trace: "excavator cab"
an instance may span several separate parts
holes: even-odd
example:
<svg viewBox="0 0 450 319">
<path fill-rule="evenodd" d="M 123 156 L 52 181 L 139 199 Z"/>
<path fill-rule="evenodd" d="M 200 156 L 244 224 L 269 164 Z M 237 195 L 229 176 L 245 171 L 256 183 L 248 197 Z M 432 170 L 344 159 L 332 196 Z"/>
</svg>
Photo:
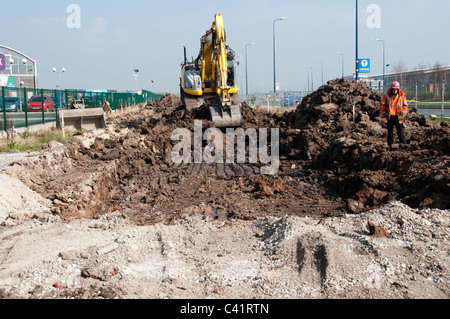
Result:
<svg viewBox="0 0 450 319">
<path fill-rule="evenodd" d="M 232 87 L 236 86 L 235 81 L 235 65 L 234 61 L 232 61 L 228 60 L 228 72 L 227 85 L 231 87 Z"/>
<path fill-rule="evenodd" d="M 201 45 L 198 57 L 190 62 L 186 58 L 186 47 L 184 47 L 184 61 L 182 65 L 180 84 L 180 97 L 185 109 L 190 110 L 204 106 L 208 100 L 210 118 L 218 128 L 237 127 L 242 125 L 241 105 L 238 94 L 239 88 L 236 83 L 235 71 L 236 67 L 235 54 L 233 50 L 226 44 L 225 35 L 225 31 L 223 27 L 223 19 L 220 14 L 216 14 L 212 26 L 201 39 Z"/>
</svg>

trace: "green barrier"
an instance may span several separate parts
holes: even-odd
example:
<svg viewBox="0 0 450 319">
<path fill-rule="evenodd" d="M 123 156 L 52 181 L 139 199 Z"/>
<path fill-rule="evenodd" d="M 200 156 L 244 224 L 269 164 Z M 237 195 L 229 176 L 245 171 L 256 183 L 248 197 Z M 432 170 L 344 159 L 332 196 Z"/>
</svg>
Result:
<svg viewBox="0 0 450 319">
<path fill-rule="evenodd" d="M 36 90 L 29 88 L 25 88 L 21 89 L 17 88 L 2 87 L 1 92 L 2 99 L 0 103 L 2 110 L 3 116 L 0 116 L 0 121 L 3 125 L 0 124 L 0 129 L 7 130 L 10 122 L 16 128 L 20 128 L 57 121 L 58 115 L 58 111 L 64 109 L 70 109 L 71 101 L 75 99 L 83 98 L 86 108 L 101 108 L 104 102 L 108 101 L 112 110 L 116 110 L 143 103 L 155 100 L 163 95 L 144 90 L 138 94 L 134 92 L 104 91 L 96 91 L 73 89 L 67 89 L 63 90 L 57 89 L 43 89 Z M 6 102 L 5 98 L 14 98 L 18 99 L 20 106 L 16 112 L 10 110 L 6 110 Z M 27 109 L 30 99 L 35 96 L 40 97 L 40 108 L 35 111 Z M 50 97 L 56 107 L 52 110 L 48 110 L 48 105 L 44 105 L 44 97 Z"/>
</svg>

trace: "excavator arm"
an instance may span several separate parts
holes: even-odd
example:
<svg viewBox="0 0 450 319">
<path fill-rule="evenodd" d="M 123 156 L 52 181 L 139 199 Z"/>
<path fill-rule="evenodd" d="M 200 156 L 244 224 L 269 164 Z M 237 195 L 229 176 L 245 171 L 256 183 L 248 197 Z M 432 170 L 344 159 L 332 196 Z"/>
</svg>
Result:
<svg viewBox="0 0 450 319">
<path fill-rule="evenodd" d="M 228 73 L 227 58 L 226 39 L 225 32 L 223 24 L 223 18 L 220 14 L 215 16 L 216 44 L 216 57 L 218 73 L 218 81 L 217 94 L 221 96 L 223 104 L 230 102 L 229 91 L 230 88 L 227 84 Z"/>
<path fill-rule="evenodd" d="M 203 90 L 206 93 L 215 93 L 221 97 L 223 103 L 230 103 L 229 91 L 231 87 L 227 85 L 228 77 L 226 35 L 223 23 L 223 18 L 220 14 L 216 14 L 215 19 L 211 27 L 201 39 L 201 46 L 199 55 L 196 61 L 202 61 L 201 66 L 201 73 L 204 85 Z"/>
</svg>

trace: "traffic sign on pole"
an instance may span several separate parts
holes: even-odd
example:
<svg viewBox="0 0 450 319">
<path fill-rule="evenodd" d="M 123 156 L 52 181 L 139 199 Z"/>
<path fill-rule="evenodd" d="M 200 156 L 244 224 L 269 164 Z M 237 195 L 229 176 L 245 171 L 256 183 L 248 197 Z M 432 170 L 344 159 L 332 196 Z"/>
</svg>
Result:
<svg viewBox="0 0 450 319">
<path fill-rule="evenodd" d="M 359 59 L 359 72 L 362 73 L 370 73 L 370 59 Z"/>
</svg>

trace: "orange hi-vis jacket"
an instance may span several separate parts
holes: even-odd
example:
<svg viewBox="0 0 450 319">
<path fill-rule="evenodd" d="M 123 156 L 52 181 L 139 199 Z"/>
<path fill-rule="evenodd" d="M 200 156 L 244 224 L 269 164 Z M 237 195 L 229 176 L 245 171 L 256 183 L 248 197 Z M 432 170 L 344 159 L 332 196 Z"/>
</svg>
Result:
<svg viewBox="0 0 450 319">
<path fill-rule="evenodd" d="M 405 94 L 401 89 L 395 98 L 393 100 L 389 94 L 391 89 L 389 89 L 382 99 L 380 107 L 381 116 L 389 120 L 390 116 L 398 116 L 400 125 L 404 122 L 404 121 L 408 111 L 408 106 L 406 96 Z"/>
</svg>

